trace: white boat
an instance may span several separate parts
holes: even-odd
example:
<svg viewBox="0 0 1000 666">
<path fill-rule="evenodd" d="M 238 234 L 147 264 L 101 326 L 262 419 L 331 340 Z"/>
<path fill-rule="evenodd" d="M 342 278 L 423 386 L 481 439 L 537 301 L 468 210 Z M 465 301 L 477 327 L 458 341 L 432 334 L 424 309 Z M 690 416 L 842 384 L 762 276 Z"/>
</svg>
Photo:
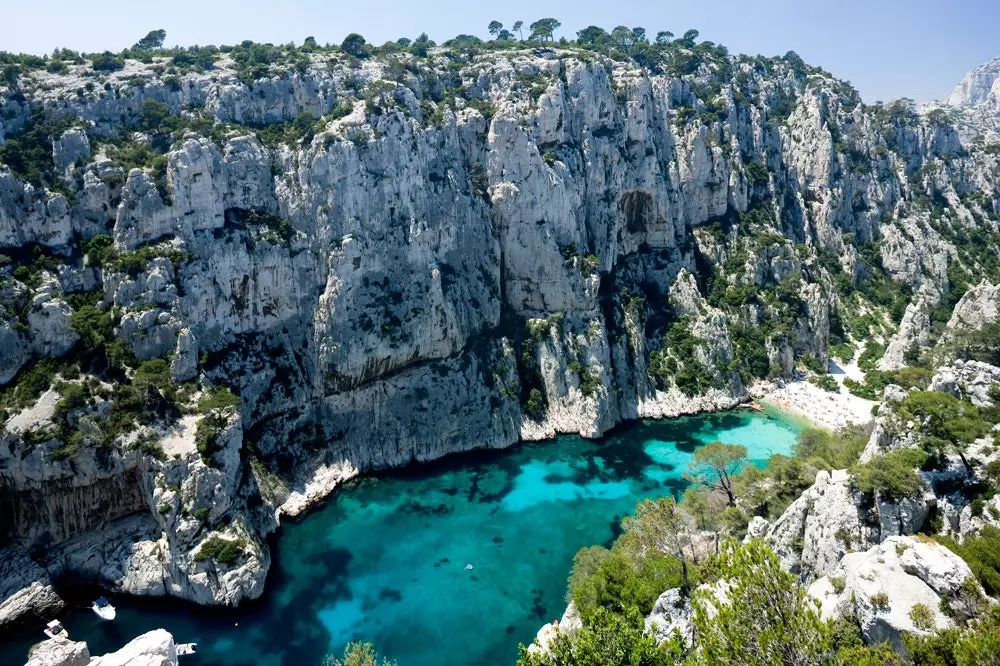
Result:
<svg viewBox="0 0 1000 666">
<path fill-rule="evenodd" d="M 94 602 L 91 608 L 96 615 L 103 621 L 113 621 L 116 617 L 116 610 L 114 606 L 110 604 L 109 600 L 102 596 Z"/>
<path fill-rule="evenodd" d="M 176 655 L 181 656 L 195 654 L 197 653 L 197 643 L 187 643 L 176 645 Z"/>
<path fill-rule="evenodd" d="M 45 635 L 52 639 L 59 638 L 68 639 L 68 633 L 58 620 L 53 620 L 48 622 L 44 631 Z"/>
</svg>

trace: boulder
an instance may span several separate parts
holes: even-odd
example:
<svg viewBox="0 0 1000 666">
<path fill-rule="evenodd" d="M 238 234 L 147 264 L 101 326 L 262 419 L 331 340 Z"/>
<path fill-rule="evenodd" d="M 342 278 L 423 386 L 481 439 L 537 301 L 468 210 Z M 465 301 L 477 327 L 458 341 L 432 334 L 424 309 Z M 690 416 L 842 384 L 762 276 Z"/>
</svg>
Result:
<svg viewBox="0 0 1000 666">
<path fill-rule="evenodd" d="M 945 547 L 932 541 L 897 535 L 866 551 L 844 555 L 838 567 L 811 584 L 808 593 L 819 601 L 822 616 L 828 620 L 846 612 L 856 617 L 866 643 L 890 642 L 896 650 L 902 651 L 901 633 L 925 633 L 954 626 L 954 621 L 942 612 L 942 601 L 957 602 L 967 593 L 963 586 L 970 586 L 985 598 L 985 594 L 964 561 Z M 919 604 L 924 607 L 925 620 L 915 624 L 913 608 Z"/>
<path fill-rule="evenodd" d="M 572 638 L 583 625 L 581 616 L 572 600 L 568 605 L 561 619 L 544 625 L 539 630 L 534 641 L 528 648 L 529 653 L 536 654 L 550 654 L 550 644 L 561 634 Z"/>
<path fill-rule="evenodd" d="M 90 666 L 91 662 L 89 649 L 85 642 L 75 642 L 65 638 L 61 637 L 48 639 L 32 647 L 26 666 Z"/>
</svg>

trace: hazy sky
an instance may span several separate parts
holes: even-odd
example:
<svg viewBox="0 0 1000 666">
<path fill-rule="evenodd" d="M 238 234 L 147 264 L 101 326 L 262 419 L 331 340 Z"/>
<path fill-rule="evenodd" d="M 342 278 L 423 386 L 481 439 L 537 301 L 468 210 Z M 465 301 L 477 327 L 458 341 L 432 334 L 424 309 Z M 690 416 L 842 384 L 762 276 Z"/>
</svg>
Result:
<svg viewBox="0 0 1000 666">
<path fill-rule="evenodd" d="M 511 0 L 487 3 L 473 0 L 350 0 L 178 0 L 143 2 L 132 0 L 4 0 L 0 50 L 41 54 L 62 46 L 84 51 L 121 50 L 152 29 L 165 28 L 168 45 L 231 44 L 247 39 L 274 43 L 297 42 L 312 34 L 321 42 L 340 42 L 348 32 L 359 32 L 374 44 L 425 31 L 438 42 L 463 32 L 487 36 L 486 25 L 495 18 L 509 26 L 519 18 L 527 24 L 540 17 L 555 17 L 564 24 L 557 34 L 571 37 L 585 25 L 645 27 L 650 34 L 667 29 L 677 34 L 696 27 L 703 38 L 726 45 L 732 52 L 777 55 L 794 49 L 806 60 L 854 83 L 867 102 L 903 96 L 924 100 L 945 96 L 968 69 L 1000 54 L 1000 0 Z"/>
</svg>

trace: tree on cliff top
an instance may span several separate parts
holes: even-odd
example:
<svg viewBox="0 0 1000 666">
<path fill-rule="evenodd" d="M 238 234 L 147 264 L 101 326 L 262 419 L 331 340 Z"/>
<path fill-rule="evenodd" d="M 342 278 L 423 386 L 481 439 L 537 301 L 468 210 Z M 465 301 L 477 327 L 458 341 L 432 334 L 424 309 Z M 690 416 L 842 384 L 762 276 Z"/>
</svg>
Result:
<svg viewBox="0 0 1000 666">
<path fill-rule="evenodd" d="M 151 31 L 134 45 L 133 48 L 139 50 L 151 50 L 161 48 L 165 40 L 166 35 L 166 31 L 161 29 Z"/>
<path fill-rule="evenodd" d="M 532 32 L 529 36 L 530 40 L 538 39 L 542 41 L 552 41 L 554 31 L 560 27 L 561 23 L 557 20 L 553 18 L 543 18 L 529 25 Z"/>
<path fill-rule="evenodd" d="M 733 490 L 733 477 L 743 468 L 747 461 L 747 450 L 744 446 L 726 444 L 720 441 L 714 441 L 694 451 L 688 472 L 684 477 L 688 480 L 716 490 L 725 492 L 730 504 L 735 504 L 735 496 Z"/>
<path fill-rule="evenodd" d="M 690 544 L 688 533 L 682 514 L 678 511 L 676 502 L 671 496 L 654 500 L 649 499 L 638 502 L 633 516 L 625 518 L 622 522 L 624 548 L 639 560 L 651 554 L 666 553 L 680 560 L 682 572 L 682 592 L 687 594 L 691 587 L 684 547 Z"/>
<path fill-rule="evenodd" d="M 369 48 L 364 37 L 357 33 L 351 33 L 345 37 L 341 45 L 342 50 L 352 56 L 359 58 L 367 58 L 370 54 Z"/>
</svg>

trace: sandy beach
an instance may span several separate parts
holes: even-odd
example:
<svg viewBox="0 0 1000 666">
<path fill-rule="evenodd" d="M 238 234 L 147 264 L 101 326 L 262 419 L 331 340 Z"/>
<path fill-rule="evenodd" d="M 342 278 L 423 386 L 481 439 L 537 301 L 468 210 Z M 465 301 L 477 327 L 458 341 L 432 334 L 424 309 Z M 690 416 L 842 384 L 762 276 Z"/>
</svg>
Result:
<svg viewBox="0 0 1000 666">
<path fill-rule="evenodd" d="M 841 366 L 831 361 L 830 372 L 839 385 L 839 392 L 833 393 L 825 390 L 809 382 L 804 376 L 794 381 L 761 382 L 750 388 L 749 393 L 757 400 L 804 419 L 822 427 L 834 430 L 850 423 L 863 424 L 873 419 L 872 408 L 877 403 L 852 395 L 843 385 L 843 381 L 847 376 L 859 381 L 863 379 L 863 374 L 854 363 Z"/>
</svg>

